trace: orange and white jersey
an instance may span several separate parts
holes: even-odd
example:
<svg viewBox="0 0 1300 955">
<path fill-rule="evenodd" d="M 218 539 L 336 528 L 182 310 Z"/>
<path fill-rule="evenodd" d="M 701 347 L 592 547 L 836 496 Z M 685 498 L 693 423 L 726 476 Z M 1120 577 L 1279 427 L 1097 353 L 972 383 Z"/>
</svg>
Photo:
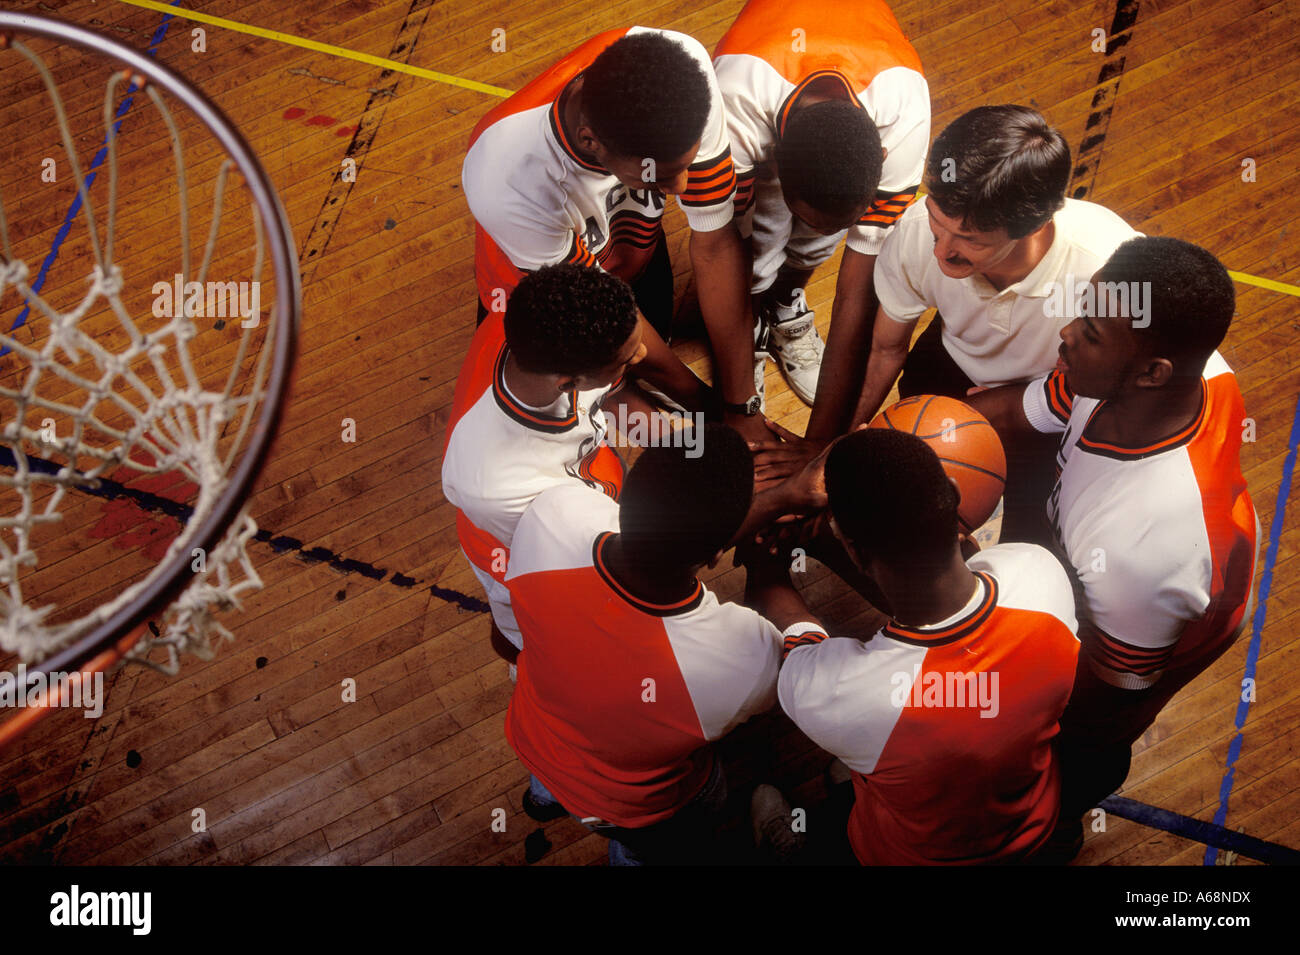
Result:
<svg viewBox="0 0 1300 955">
<path fill-rule="evenodd" d="M 769 165 L 795 99 L 811 84 L 822 80 L 836 95 L 863 108 L 875 124 L 887 153 L 875 202 L 847 236 L 848 247 L 864 254 L 877 255 L 887 232 L 915 197 L 923 174 L 930 133 L 930 96 L 919 58 L 887 5 L 877 0 L 749 0 L 715 51 L 714 65 L 727 110 L 727 129 L 739 184 L 736 203 L 739 215 L 750 211 L 758 169 Z"/>
<path fill-rule="evenodd" d="M 1080 616 L 1102 632 L 1084 643 L 1084 656 L 1099 677 L 1115 686 L 1137 689 L 1153 685 L 1165 670 L 1210 661 L 1239 630 L 1250 597 L 1257 552 L 1258 524 L 1239 461 L 1245 412 L 1241 394 L 1231 369 L 1216 351 L 1203 369 L 1201 412 L 1187 428 L 1145 448 L 1125 448 L 1090 439 L 1087 426 L 1103 402 L 1073 395 L 1060 369 L 1028 384 L 1023 405 L 1030 424 L 1043 433 L 1063 433 L 1056 459 L 1060 474 L 1047 508 L 1059 542 L 1081 585 Z"/>
<path fill-rule="evenodd" d="M 448 427 L 442 467 L 442 494 L 458 509 L 457 534 L 468 561 L 487 592 L 495 621 L 505 636 L 520 645 L 504 582 L 515 526 L 536 495 L 558 484 L 572 483 L 593 488 L 615 500 L 622 487 L 623 465 L 616 453 L 605 444 L 606 424 L 600 403 L 621 386 L 622 379 L 605 388 L 565 394 L 547 409 L 535 409 L 520 403 L 509 391 L 503 379 L 507 350 L 502 315 L 491 312 L 476 332 L 459 376 Z"/>
<path fill-rule="evenodd" d="M 774 706 L 782 637 L 776 627 L 749 608 L 720 601 L 698 581 L 690 594 L 672 605 L 651 604 L 628 593 L 609 572 L 604 559 L 609 538 L 618 532 L 618 505 L 590 489 L 569 485 L 539 494 L 517 527 L 507 582 L 525 645 L 518 661 L 518 678 L 506 720 L 506 736 L 519 757 L 569 812 L 636 829 L 669 817 L 699 793 L 714 764 L 709 742 L 721 738 L 745 720 Z"/>
<path fill-rule="evenodd" d="M 1060 811 L 1060 771 L 1051 746 L 1073 685 L 1079 648 L 1071 582 L 1058 561 L 1041 546 L 1017 543 L 993 546 L 966 561 L 978 579 L 974 596 L 956 615 L 928 627 L 911 627 L 892 622 L 867 640 L 831 638 L 807 625 L 786 629 L 786 657 L 779 679 L 779 699 L 786 713 L 812 741 L 841 759 L 854 773 L 855 804 L 849 819 L 849 838 L 857 858 L 865 865 L 962 864 L 1018 861 L 1043 845 L 1054 827 Z"/>
<path fill-rule="evenodd" d="M 681 45 L 698 64 L 709 82 L 710 106 L 697 157 L 688 170 L 688 190 L 677 199 L 692 230 L 709 233 L 731 222 L 735 178 L 724 118 L 724 109 L 707 52 L 697 40 L 677 32 L 634 27 L 598 34 L 484 116 L 473 130 L 462 173 L 463 191 L 476 222 L 475 279 L 482 305 L 492 311 L 495 296 L 499 307 L 524 272 L 564 262 L 598 266 L 630 282 L 637 278 L 649 259 L 661 234 L 664 196 L 652 187 L 630 190 L 602 166 L 579 155 L 567 139 L 561 119 L 561 92 L 609 46 L 627 34 L 658 33 Z"/>
</svg>

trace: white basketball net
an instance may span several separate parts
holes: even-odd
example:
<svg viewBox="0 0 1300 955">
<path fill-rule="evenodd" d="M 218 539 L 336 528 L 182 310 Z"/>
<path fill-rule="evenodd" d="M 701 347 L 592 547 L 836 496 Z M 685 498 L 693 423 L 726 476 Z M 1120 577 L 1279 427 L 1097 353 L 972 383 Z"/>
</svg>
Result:
<svg viewBox="0 0 1300 955">
<path fill-rule="evenodd" d="M 181 306 L 163 325 L 154 316 L 149 333 L 143 332 L 121 300 L 125 277 L 113 258 L 118 176 L 113 110 L 116 87 L 127 78 L 118 72 L 107 82 L 102 116 L 107 140 L 108 202 L 102 243 L 58 88 L 42 59 L 18 41 L 9 46 L 27 58 L 40 74 L 55 112 L 65 154 L 81 200 L 94 260 L 87 293 L 71 311 L 57 310 L 29 286 L 30 265 L 13 255 L 2 193 L 0 197 L 0 300 L 11 285 L 48 328 L 27 331 L 28 345 L 6 330 L 0 330 L 0 341 L 26 366 L 5 376 L 0 403 L 7 411 L 0 425 L 0 456 L 6 448 L 13 460 L 0 469 L 0 649 L 30 662 L 44 658 L 105 621 L 180 560 L 192 565 L 193 579 L 164 615 L 156 633 L 146 636 L 128 657 L 174 674 L 181 652 L 210 658 L 214 640 L 232 638 L 215 614 L 239 606 L 241 597 L 263 586 L 247 555 L 247 545 L 258 529 L 244 509 L 216 547 L 203 555 L 191 553 L 196 531 L 216 506 L 263 393 L 271 344 L 266 340 L 254 358 L 248 359 L 252 329 L 242 331 L 237 356 L 214 390 L 201 384 L 191 344 L 199 329 Z M 139 475 L 179 472 L 200 488 L 190 516 L 160 562 L 116 596 L 74 620 L 49 622 L 56 608 L 24 593 L 23 582 L 41 562 L 31 543 L 39 526 L 64 520 L 60 509 L 70 488 L 89 488 L 120 467 Z M 185 167 L 179 131 L 164 100 L 151 84 L 144 87 L 168 128 L 180 197 L 180 276 L 205 283 L 216 242 L 226 179 L 233 162 L 226 158 L 217 175 L 211 228 L 197 274 L 191 270 Z M 112 335 L 88 335 L 81 325 L 90 316 L 104 316 L 106 307 L 117 320 Z M 263 228 L 254 206 L 254 281 L 261 280 L 263 261 Z M 51 435 L 48 429 L 30 426 L 48 416 L 70 424 L 70 433 Z M 166 663 L 145 659 L 155 647 L 166 647 Z M 111 339 L 124 347 L 108 348 Z"/>
</svg>

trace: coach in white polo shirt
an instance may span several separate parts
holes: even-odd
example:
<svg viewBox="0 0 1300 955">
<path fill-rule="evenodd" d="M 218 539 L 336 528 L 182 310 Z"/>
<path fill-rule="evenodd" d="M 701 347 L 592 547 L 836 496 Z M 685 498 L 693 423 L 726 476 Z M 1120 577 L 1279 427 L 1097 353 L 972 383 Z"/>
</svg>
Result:
<svg viewBox="0 0 1300 955">
<path fill-rule="evenodd" d="M 1119 216 L 1096 204 L 1064 197 L 1070 174 L 1070 151 L 1062 136 L 1035 110 L 1019 106 L 984 106 L 968 112 L 949 125 L 934 142 L 925 170 L 927 195 L 907 211 L 882 248 L 874 282 L 880 302 L 865 382 L 853 424 L 871 420 L 901 369 L 900 395 L 942 393 L 961 398 L 971 386 L 990 387 L 1032 379 L 1055 366 L 1060 331 L 1068 322 L 1059 293 L 1067 282 L 1085 284 L 1122 242 L 1137 235 Z M 915 322 L 931 307 L 940 313 L 909 354 L 908 347 Z"/>
<path fill-rule="evenodd" d="M 879 304 L 864 384 L 850 426 L 872 419 L 901 371 L 900 397 L 935 393 L 963 399 L 969 390 L 1026 381 L 1049 372 L 1056 364 L 1060 330 L 1070 321 L 1067 302 L 1123 241 L 1139 235 L 1118 216 L 1097 204 L 1065 198 L 1071 168 L 1070 151 L 1061 134 L 1031 108 L 1009 105 L 978 107 L 955 120 L 935 140 L 926 166 L 927 197 L 913 204 L 884 243 L 874 277 Z M 1040 442 L 1009 448 L 1006 535 L 1036 537 L 1043 528 L 1042 505 L 1051 480 L 1051 453 Z M 915 322 L 931 307 L 939 312 L 909 352 Z"/>
</svg>

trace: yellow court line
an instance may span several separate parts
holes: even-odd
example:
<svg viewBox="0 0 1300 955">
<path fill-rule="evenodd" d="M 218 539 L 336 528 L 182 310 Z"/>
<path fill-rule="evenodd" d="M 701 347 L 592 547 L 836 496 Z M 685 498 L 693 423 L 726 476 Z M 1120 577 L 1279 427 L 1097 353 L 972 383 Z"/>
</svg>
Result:
<svg viewBox="0 0 1300 955">
<path fill-rule="evenodd" d="M 117 0 L 123 3 L 225 28 L 237 32 L 277 41 L 326 54 L 341 57 L 503 98 L 509 97 L 513 91 L 367 54 L 276 31 L 193 11 L 152 0 Z M 1229 271 L 1229 275 L 1236 281 L 1293 296 L 1300 296 L 1300 286 L 1293 285 L 1244 273 Z"/>
<path fill-rule="evenodd" d="M 1300 286 L 1293 285 L 1244 273 L 1229 270 L 1228 274 L 1236 281 L 1289 295 L 1300 296 Z"/>
<path fill-rule="evenodd" d="M 511 96 L 513 91 L 414 66 L 396 61 L 327 44 L 288 34 L 189 10 L 153 0 L 118 0 L 123 3 L 152 10 L 250 35 L 273 40 L 327 54 L 341 57 L 503 98 Z"/>
</svg>

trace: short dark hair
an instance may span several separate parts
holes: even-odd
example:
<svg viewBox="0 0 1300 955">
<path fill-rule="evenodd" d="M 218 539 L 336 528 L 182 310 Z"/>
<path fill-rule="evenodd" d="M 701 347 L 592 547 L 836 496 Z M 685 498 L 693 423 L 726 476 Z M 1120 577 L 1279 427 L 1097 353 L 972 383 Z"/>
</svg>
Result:
<svg viewBox="0 0 1300 955">
<path fill-rule="evenodd" d="M 1200 376 L 1205 362 L 1226 337 L 1235 309 L 1235 289 L 1226 269 L 1212 253 L 1189 242 L 1169 237 L 1135 237 L 1121 244 L 1097 273 L 1098 281 L 1127 284 L 1130 289 L 1136 288 L 1132 283 L 1150 283 L 1146 304 L 1149 323 L 1146 327 L 1133 327 L 1134 334 L 1154 356 L 1168 358 L 1174 365 L 1176 374 Z"/>
<path fill-rule="evenodd" d="M 905 432 L 881 428 L 854 431 L 837 442 L 826 459 L 825 478 L 830 510 L 842 534 L 846 536 L 860 556 L 911 565 L 940 563 L 948 558 L 957 541 L 959 495 L 934 452 L 923 440 Z"/>
<path fill-rule="evenodd" d="M 584 72 L 582 95 L 584 111 L 596 137 L 611 151 L 623 156 L 669 160 L 682 156 L 702 138 L 710 107 L 709 83 L 702 69 L 682 45 L 657 33 L 641 33 L 623 37 L 608 46 Z"/>
<path fill-rule="evenodd" d="M 970 229 L 989 232 L 1004 228 L 1011 239 L 1023 238 L 1046 224 L 1064 204 L 1071 170 L 1069 147 L 1062 136 L 1034 109 L 1017 105 L 981 106 L 955 119 L 936 138 L 927 161 L 925 183 L 929 197 L 944 215 L 961 220 Z"/>
<path fill-rule="evenodd" d="M 574 375 L 594 372 L 612 364 L 638 323 L 638 311 L 632 291 L 624 281 L 597 268 L 568 264 L 548 266 L 524 275 L 508 299 L 504 320 L 506 343 L 521 368 L 529 373 Z"/>
<path fill-rule="evenodd" d="M 748 514 L 753 492 L 753 460 L 746 441 L 734 430 L 721 424 L 706 425 L 691 458 L 687 448 L 659 446 L 645 450 L 628 473 L 620 498 L 619 523 L 624 556 L 647 567 L 686 568 L 703 564 L 728 545 Z"/>
<path fill-rule="evenodd" d="M 849 215 L 873 199 L 881 177 L 883 152 L 878 130 L 864 109 L 841 99 L 816 103 L 795 111 L 790 116 L 774 153 L 782 189 L 787 198 L 803 201 L 819 212 L 839 217 Z"/>
</svg>

